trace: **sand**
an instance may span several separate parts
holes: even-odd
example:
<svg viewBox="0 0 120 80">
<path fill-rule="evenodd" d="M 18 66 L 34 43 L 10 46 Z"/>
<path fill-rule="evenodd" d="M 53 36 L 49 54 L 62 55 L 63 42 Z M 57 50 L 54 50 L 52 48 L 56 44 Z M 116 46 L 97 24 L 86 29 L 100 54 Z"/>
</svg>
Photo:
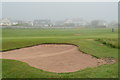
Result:
<svg viewBox="0 0 120 80">
<path fill-rule="evenodd" d="M 21 61 L 29 64 L 30 66 L 41 69 L 46 71 L 60 73 L 69 72 L 73 72 L 83 69 L 91 67 L 96 67 L 103 64 L 113 63 L 115 61 L 113 60 L 109 61 L 102 59 L 98 59 L 90 55 L 84 53 L 79 50 L 78 49 L 77 47 L 73 45 L 59 44 L 43 44 L 41 45 L 30 47 L 23 48 L 9 51 L 3 52 L 2 53 L 2 58 L 5 59 L 12 59 Z"/>
</svg>

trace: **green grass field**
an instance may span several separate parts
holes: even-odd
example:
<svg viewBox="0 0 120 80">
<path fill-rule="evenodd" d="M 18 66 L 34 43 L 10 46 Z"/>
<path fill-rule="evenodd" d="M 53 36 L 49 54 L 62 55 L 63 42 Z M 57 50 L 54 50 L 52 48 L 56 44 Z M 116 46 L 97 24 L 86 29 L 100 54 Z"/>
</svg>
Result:
<svg viewBox="0 0 120 80">
<path fill-rule="evenodd" d="M 111 29 L 109 28 L 86 28 L 83 28 L 79 29 L 3 29 L 2 32 L 2 49 L 0 49 L 1 51 L 5 51 L 19 48 L 36 45 L 44 43 L 67 43 L 77 45 L 81 51 L 85 52 L 86 54 L 90 54 L 98 58 L 113 58 L 117 60 L 118 60 L 118 50 L 120 47 L 118 44 L 118 29 L 115 29 L 115 32 L 111 32 Z M 1 77 L 6 78 L 117 78 L 118 76 L 118 62 L 111 64 L 102 65 L 94 68 L 89 68 L 81 70 L 76 72 L 66 73 L 56 73 L 48 72 L 32 67 L 25 63 L 19 61 L 13 60 L 4 59 L 2 60 L 3 64 L 2 66 L 3 68 L 3 76 Z"/>
</svg>

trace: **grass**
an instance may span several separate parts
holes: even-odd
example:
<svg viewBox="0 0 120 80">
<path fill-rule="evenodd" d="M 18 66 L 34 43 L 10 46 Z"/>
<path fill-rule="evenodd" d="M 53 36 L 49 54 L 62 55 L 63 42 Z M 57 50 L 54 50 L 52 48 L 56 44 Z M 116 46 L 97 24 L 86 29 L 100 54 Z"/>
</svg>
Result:
<svg viewBox="0 0 120 80">
<path fill-rule="evenodd" d="M 118 64 L 117 63 L 106 65 L 101 66 L 93 68 L 88 68 L 80 71 L 68 73 L 56 73 L 48 72 L 38 69 L 35 68 L 28 65 L 28 64 L 18 61 L 14 60 L 10 60 L 4 59 L 3 62 L 4 63 L 3 66 L 3 77 L 6 78 L 109 78 L 109 77 L 113 78 L 117 78 L 119 76 L 117 75 L 118 69 L 116 68 L 114 68 L 118 66 Z"/>
<path fill-rule="evenodd" d="M 118 43 L 118 39 L 97 39 L 97 41 L 99 41 L 104 44 L 114 48 L 119 48 L 120 50 L 120 44 Z"/>
<path fill-rule="evenodd" d="M 102 58 L 111 57 L 115 59 L 118 59 L 118 47 L 120 46 L 117 46 L 118 40 L 118 31 L 116 28 L 115 32 L 111 32 L 111 29 L 109 28 L 101 28 L 97 29 L 89 28 L 83 28 L 81 29 L 3 29 L 2 31 L 3 35 L 2 42 L 2 46 L 3 46 L 1 51 L 11 50 L 14 49 L 30 46 L 36 45 L 44 43 L 67 43 L 77 45 L 79 50 L 80 50 L 86 53 L 94 56 L 98 58 Z M 118 76 L 118 66 L 117 62 L 113 64 L 108 64 L 104 65 L 94 68 L 90 68 L 82 70 L 76 72 L 68 73 L 54 73 L 48 72 L 38 69 L 34 68 L 30 66 L 25 63 L 19 61 L 3 59 L 3 77 L 6 78 L 117 78 Z M 114 48 L 112 47 L 115 46 Z M 104 44 L 105 43 L 107 44 Z M 109 45 L 111 46 L 108 46 Z"/>
</svg>

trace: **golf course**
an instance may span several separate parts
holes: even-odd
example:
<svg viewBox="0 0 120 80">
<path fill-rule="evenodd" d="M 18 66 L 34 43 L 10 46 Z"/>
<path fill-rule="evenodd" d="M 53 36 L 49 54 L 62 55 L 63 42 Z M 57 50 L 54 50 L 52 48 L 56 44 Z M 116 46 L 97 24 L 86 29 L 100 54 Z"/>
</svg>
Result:
<svg viewBox="0 0 120 80">
<path fill-rule="evenodd" d="M 54 28 L 32 28 L 21 29 L 13 28 L 3 28 L 2 31 L 2 39 L 0 39 L 2 42 L 2 47 L 0 50 L 2 54 L 2 55 L 6 54 L 4 59 L 0 59 L 2 62 L 2 78 L 118 78 L 118 51 L 120 48 L 118 44 L 118 30 L 116 27 L 114 32 L 112 32 L 111 28 L 74 28 L 66 29 L 68 28 L 63 29 L 59 28 L 60 29 Z M 82 57 L 88 55 L 90 56 L 84 58 L 85 60 L 89 59 L 92 61 L 87 63 L 92 63 L 89 65 L 94 65 L 94 66 L 86 67 L 79 69 L 78 67 L 75 71 L 73 66 L 70 69 L 66 69 L 70 67 L 67 63 L 68 61 L 66 61 L 67 68 L 66 66 L 65 68 L 63 68 L 67 71 L 65 72 L 61 70 L 57 70 L 61 67 L 62 70 L 62 68 L 61 64 L 56 70 L 49 70 L 53 68 L 49 68 L 47 72 L 47 67 L 52 66 L 55 67 L 54 64 L 59 65 L 56 63 L 61 63 L 63 63 L 65 67 L 65 62 L 67 55 L 69 59 L 69 63 L 72 65 L 76 67 L 80 63 L 80 58 L 72 53 L 71 48 L 72 50 L 76 50 L 76 54 L 79 55 L 80 53 L 82 54 L 86 54 Z M 31 59 L 27 60 L 23 59 L 27 55 L 25 54 L 32 55 L 33 55 L 35 51 L 30 53 L 30 50 L 32 50 L 34 46 L 43 46 L 47 44 L 48 44 L 49 48 L 47 47 L 38 49 L 37 51 L 42 51 L 42 49 L 46 49 L 42 52 L 47 52 L 47 49 L 50 51 L 51 50 L 52 58 L 48 58 L 44 60 L 44 57 L 41 60 L 40 57 L 38 62 L 42 60 L 40 65 L 42 66 L 40 67 L 36 64 L 34 65 L 29 65 L 35 60 Z M 69 51 L 71 52 L 66 51 L 66 54 L 62 52 L 58 54 L 59 53 L 52 54 L 53 53 L 52 51 L 56 50 L 57 51 L 59 45 L 56 44 L 64 44 L 64 49 L 69 49 L 71 50 Z M 13 57 L 7 56 L 10 54 L 6 52 L 8 52 L 17 50 L 22 51 L 21 49 L 24 49 L 27 51 L 25 52 L 18 56 L 14 55 L 14 53 L 10 53 L 14 56 Z M 107 60 L 108 63 L 102 64 L 98 66 L 96 66 L 98 64 L 92 64 L 93 59 L 98 60 L 100 59 L 105 60 Z M 48 51 L 47 55 L 42 54 L 43 56 L 50 56 Z M 52 48 L 50 44 L 52 44 L 56 45 L 56 47 L 52 46 Z M 53 56 L 57 56 L 58 58 L 56 58 L 55 60 Z M 47 64 L 51 59 L 51 63 L 49 63 L 49 66 Z M 110 63 L 109 62 L 114 59 L 114 62 Z M 74 61 L 72 64 L 73 60 L 76 60 L 76 65 Z M 57 60 L 59 57 L 59 61 L 57 62 Z M 65 50 L 61 49 L 59 49 L 63 51 Z M 37 56 L 38 52 L 37 54 L 36 52 L 36 58 Z M 69 48 L 69 46 L 66 45 L 70 45 L 70 48 Z M 71 45 L 75 45 L 73 46 L 75 47 L 71 46 Z M 29 50 L 27 49 L 29 46 Z M 44 70 L 44 66 L 46 67 Z M 20 54 L 20 51 L 19 53 L 15 53 Z M 54 50 L 52 50 L 53 47 Z M 72 71 L 69 70 L 72 69 Z M 95 57 L 93 58 L 90 57 Z M 58 71 L 60 72 L 55 72 Z"/>
</svg>

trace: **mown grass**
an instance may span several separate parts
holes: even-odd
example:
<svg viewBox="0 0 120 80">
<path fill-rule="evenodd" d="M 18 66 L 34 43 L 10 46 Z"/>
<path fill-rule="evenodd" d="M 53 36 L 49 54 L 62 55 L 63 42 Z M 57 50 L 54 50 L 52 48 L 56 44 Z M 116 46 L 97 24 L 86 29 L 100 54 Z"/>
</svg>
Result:
<svg viewBox="0 0 120 80">
<path fill-rule="evenodd" d="M 3 74 L 2 72 L 4 78 L 109 78 L 109 77 L 113 78 L 117 78 L 118 76 L 118 68 L 115 68 L 119 65 L 116 63 L 107 65 L 103 65 L 98 67 L 93 68 L 89 68 L 75 72 L 67 73 L 56 73 L 48 72 L 38 69 L 35 68 L 28 65 L 28 64 L 18 61 L 14 60 L 10 60 L 4 59 L 3 62 L 5 64 L 1 65 L 3 66 L 3 71 L 4 69 Z"/>
<path fill-rule="evenodd" d="M 78 29 L 3 29 L 2 31 L 3 35 L 2 33 L 3 38 L 7 39 L 11 38 L 9 39 L 14 39 L 18 38 L 16 39 L 23 38 L 47 38 L 45 37 L 49 38 L 47 37 L 52 38 L 66 38 L 64 37 L 70 38 L 68 37 L 75 38 L 112 38 L 110 37 L 114 38 L 118 37 L 117 32 L 118 34 L 118 29 L 115 29 L 115 32 L 111 32 L 111 29 L 107 28 L 108 29 L 104 28 L 100 28 L 98 29 L 92 28 L 82 28 Z"/>
<path fill-rule="evenodd" d="M 11 50 L 14 49 L 30 46 L 46 43 L 67 43 L 77 45 L 79 50 L 87 54 L 89 54 L 94 56 L 98 58 L 104 58 L 108 57 L 116 59 L 118 59 L 118 50 L 117 45 L 118 35 L 118 31 L 116 28 L 115 32 L 111 32 L 111 29 L 102 28 L 98 29 L 92 29 L 86 28 L 87 29 L 82 28 L 84 29 L 3 29 L 3 31 L 2 46 L 3 46 L 1 51 Z M 47 77 L 52 78 L 117 78 L 118 76 L 118 70 L 117 62 L 113 64 L 108 64 L 104 65 L 94 68 L 90 68 L 86 69 L 71 73 L 60 73 L 60 74 L 48 72 L 38 69 L 34 68 L 30 66 L 25 63 L 19 61 L 11 60 L 4 60 L 3 58 L 3 77 L 6 78 L 49 78 Z M 113 45 L 116 46 L 115 48 L 108 46 L 108 43 Z M 105 40 L 107 44 L 103 44 L 103 40 Z M 95 41 L 98 40 L 99 38 L 99 41 Z M 100 41 L 101 39 L 102 41 Z"/>
</svg>

